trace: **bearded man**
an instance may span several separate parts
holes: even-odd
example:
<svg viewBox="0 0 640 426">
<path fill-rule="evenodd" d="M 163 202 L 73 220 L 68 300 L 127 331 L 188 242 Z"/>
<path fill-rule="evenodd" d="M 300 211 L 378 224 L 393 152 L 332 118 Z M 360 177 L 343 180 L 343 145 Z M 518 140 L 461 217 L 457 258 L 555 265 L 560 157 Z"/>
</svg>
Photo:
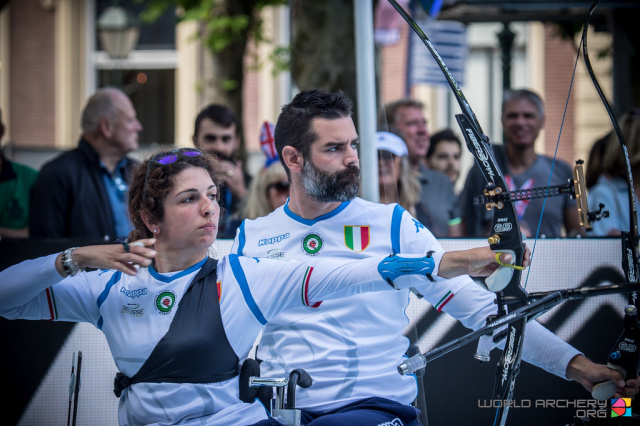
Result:
<svg viewBox="0 0 640 426">
<path fill-rule="evenodd" d="M 394 253 L 426 253 L 443 250 L 433 234 L 399 205 L 372 203 L 357 197 L 359 190 L 358 136 L 351 117 L 352 103 L 342 92 L 333 93 L 310 89 L 297 94 L 290 104 L 283 107 L 275 128 L 276 149 L 290 180 L 290 198 L 286 204 L 265 217 L 244 221 L 239 228 L 231 253 L 248 256 L 281 259 L 307 259 L 313 257 L 363 258 Z M 381 294 L 363 294 L 283 312 L 271 320 L 264 329 L 257 351 L 263 377 L 286 376 L 295 368 L 304 368 L 313 379 L 313 386 L 296 392 L 296 408 L 302 409 L 302 423 L 314 426 L 327 425 L 420 425 L 419 411 L 411 405 L 417 396 L 418 388 L 415 376 L 398 374 L 397 367 L 409 346 L 409 339 L 402 334 L 409 321 L 405 313 L 409 300 L 409 289 Z M 638 381 L 624 382 L 619 373 L 591 361 L 533 320 L 527 328 L 523 358 L 563 378 L 577 380 L 590 390 L 594 384 L 612 378 L 620 385 L 619 392 L 638 393 Z M 482 289 L 466 275 L 452 279 L 427 283 L 416 288 L 434 307 L 459 319 L 467 327 L 476 329 L 485 325 L 487 316 L 495 313 L 494 294 Z M 455 393 L 455 386 L 445 391 L 446 384 L 437 384 L 446 392 Z M 261 319 L 260 306 L 254 305 L 254 314 Z"/>
</svg>

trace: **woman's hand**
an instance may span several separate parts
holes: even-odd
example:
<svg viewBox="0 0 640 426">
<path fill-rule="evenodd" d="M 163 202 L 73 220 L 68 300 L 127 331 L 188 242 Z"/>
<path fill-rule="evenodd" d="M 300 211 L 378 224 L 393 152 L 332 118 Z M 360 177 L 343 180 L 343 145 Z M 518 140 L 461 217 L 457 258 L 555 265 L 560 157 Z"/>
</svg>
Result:
<svg viewBox="0 0 640 426">
<path fill-rule="evenodd" d="M 151 264 L 152 260 L 157 253 L 152 247 L 156 240 L 152 238 L 150 239 L 144 239 L 128 244 L 128 253 L 124 244 L 118 244 L 100 245 L 80 247 L 72 251 L 71 258 L 73 261 L 77 262 L 80 268 L 112 269 L 120 271 L 128 275 L 135 276 L 137 271 L 136 266 L 146 267 Z M 56 260 L 56 268 L 61 275 L 66 276 L 62 264 L 60 255 Z"/>
</svg>

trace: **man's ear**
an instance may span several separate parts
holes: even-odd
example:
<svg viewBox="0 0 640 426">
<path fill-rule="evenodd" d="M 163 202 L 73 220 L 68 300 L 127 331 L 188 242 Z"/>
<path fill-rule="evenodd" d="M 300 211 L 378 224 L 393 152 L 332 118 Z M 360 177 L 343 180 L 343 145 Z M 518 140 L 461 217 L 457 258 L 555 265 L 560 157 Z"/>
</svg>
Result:
<svg viewBox="0 0 640 426">
<path fill-rule="evenodd" d="M 302 154 L 295 148 L 291 146 L 285 146 L 282 151 L 282 158 L 288 169 L 292 172 L 300 173 L 302 171 L 304 164 L 304 160 Z"/>
<path fill-rule="evenodd" d="M 112 137 L 113 133 L 113 126 L 109 119 L 105 118 L 101 118 L 98 127 L 100 132 L 105 138 L 109 139 Z"/>
</svg>

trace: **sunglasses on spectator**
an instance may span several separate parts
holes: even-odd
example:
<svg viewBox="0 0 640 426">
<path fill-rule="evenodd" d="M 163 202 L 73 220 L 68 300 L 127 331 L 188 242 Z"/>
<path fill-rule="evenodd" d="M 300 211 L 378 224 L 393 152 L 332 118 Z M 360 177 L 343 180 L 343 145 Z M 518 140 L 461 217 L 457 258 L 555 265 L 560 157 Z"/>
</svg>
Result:
<svg viewBox="0 0 640 426">
<path fill-rule="evenodd" d="M 143 200 L 146 194 L 149 176 L 152 164 L 168 165 L 177 162 L 181 158 L 186 158 L 190 157 L 203 156 L 203 152 L 196 148 L 181 148 L 176 150 L 162 152 L 155 155 L 148 161 L 147 171 L 146 172 L 142 198 Z"/>
<path fill-rule="evenodd" d="M 279 182 L 273 183 L 268 185 L 267 189 L 269 190 L 273 187 L 277 192 L 282 193 L 289 192 L 290 184 L 288 181 L 281 181 L 283 182 Z"/>
</svg>

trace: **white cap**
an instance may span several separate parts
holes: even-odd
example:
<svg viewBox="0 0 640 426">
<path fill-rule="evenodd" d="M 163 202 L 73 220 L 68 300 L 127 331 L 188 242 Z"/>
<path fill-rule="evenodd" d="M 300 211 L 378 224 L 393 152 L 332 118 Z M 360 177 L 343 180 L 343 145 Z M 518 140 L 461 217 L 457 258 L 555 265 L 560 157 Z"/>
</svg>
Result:
<svg viewBox="0 0 640 426">
<path fill-rule="evenodd" d="M 405 142 L 398 136 L 394 134 L 389 132 L 380 131 L 376 133 L 376 146 L 377 150 L 384 150 L 392 153 L 397 156 L 408 156 L 408 151 Z"/>
</svg>

